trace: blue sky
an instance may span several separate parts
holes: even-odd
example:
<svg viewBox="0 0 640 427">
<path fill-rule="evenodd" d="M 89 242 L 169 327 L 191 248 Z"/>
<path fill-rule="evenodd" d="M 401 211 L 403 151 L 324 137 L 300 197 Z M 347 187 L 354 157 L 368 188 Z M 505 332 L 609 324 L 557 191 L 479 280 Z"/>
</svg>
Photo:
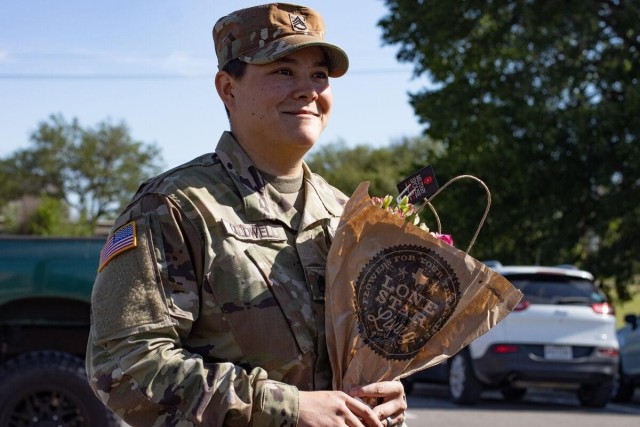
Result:
<svg viewBox="0 0 640 427">
<path fill-rule="evenodd" d="M 228 130 L 228 122 L 213 83 L 216 67 L 211 31 L 214 21 L 233 10 L 257 4 L 262 1 L 178 0 L 102 0 L 1 0 L 0 10 L 0 157 L 5 157 L 17 149 L 29 147 L 29 136 L 39 123 L 58 112 L 68 120 L 78 118 L 82 126 L 93 126 L 103 120 L 127 123 L 134 139 L 156 143 L 161 147 L 165 166 L 173 167 L 201 154 L 213 150 L 222 131 Z M 327 39 L 341 46 L 350 56 L 350 69 L 346 76 L 332 80 L 334 95 L 334 109 L 328 126 L 318 144 L 324 144 L 342 140 L 350 146 L 361 144 L 384 146 L 405 136 L 418 136 L 422 129 L 409 104 L 407 92 L 426 86 L 426 79 L 413 79 L 410 64 L 399 64 L 395 58 L 397 47 L 383 45 L 377 21 L 388 12 L 381 0 L 310 0 L 303 3 L 322 13 L 327 27 Z"/>
</svg>

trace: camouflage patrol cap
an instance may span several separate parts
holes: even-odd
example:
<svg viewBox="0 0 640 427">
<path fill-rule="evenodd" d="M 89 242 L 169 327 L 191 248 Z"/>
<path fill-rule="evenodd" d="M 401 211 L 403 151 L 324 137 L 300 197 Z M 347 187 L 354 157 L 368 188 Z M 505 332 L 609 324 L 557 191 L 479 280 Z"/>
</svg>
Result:
<svg viewBox="0 0 640 427">
<path fill-rule="evenodd" d="M 236 58 L 249 64 L 266 64 L 285 56 L 296 50 L 311 46 L 323 47 L 329 68 L 329 77 L 339 77 L 345 74 L 348 68 L 348 57 L 342 49 L 324 40 L 325 27 L 321 16 L 313 10 L 303 6 L 281 3 L 273 3 L 242 9 L 221 18 L 217 21 L 213 29 L 213 36 L 218 62 L 218 68 L 222 69 L 229 61 Z"/>
</svg>

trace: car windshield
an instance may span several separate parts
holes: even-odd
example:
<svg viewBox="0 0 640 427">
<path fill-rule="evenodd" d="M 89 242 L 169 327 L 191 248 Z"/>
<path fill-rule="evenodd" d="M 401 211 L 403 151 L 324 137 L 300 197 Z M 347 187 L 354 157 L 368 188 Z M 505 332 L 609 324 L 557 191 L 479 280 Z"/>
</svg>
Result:
<svg viewBox="0 0 640 427">
<path fill-rule="evenodd" d="M 532 304 L 567 304 L 588 305 L 595 303 L 606 302 L 607 300 L 604 294 L 596 288 L 592 282 L 588 280 L 570 277 L 553 275 L 514 275 L 506 276 L 508 280 L 524 294 L 524 299 L 528 301 Z"/>
</svg>

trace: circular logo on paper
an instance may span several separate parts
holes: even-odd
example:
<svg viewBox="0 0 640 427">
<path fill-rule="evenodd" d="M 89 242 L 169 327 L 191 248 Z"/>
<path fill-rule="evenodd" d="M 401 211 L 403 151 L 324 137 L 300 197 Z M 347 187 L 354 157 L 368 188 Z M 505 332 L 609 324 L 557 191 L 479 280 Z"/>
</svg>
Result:
<svg viewBox="0 0 640 427">
<path fill-rule="evenodd" d="M 460 288 L 458 279 L 450 265 L 432 249 L 411 245 L 401 245 L 387 248 L 376 254 L 361 271 L 356 283 L 356 308 L 358 319 L 359 332 L 365 343 L 378 354 L 388 359 L 404 360 L 412 357 L 428 342 L 431 337 L 443 327 L 454 311 L 460 298 Z"/>
</svg>

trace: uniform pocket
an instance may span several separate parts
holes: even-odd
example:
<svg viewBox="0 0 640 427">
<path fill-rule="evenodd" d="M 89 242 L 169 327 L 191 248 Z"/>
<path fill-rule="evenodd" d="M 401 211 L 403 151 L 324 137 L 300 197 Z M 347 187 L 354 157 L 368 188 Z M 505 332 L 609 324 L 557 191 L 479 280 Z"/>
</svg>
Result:
<svg viewBox="0 0 640 427">
<path fill-rule="evenodd" d="M 299 359 L 300 353 L 305 353 L 313 349 L 313 343 L 301 317 L 287 302 L 291 297 L 279 283 L 275 284 L 267 265 L 266 259 L 254 246 L 249 246 L 242 254 L 227 258 L 221 262 L 206 276 L 211 286 L 211 292 L 215 305 L 219 307 L 230 328 L 231 332 L 243 355 L 243 361 L 253 366 L 260 366 L 269 371 L 279 368 Z"/>
<path fill-rule="evenodd" d="M 257 247 L 248 247 L 247 254 L 257 266 L 278 302 L 281 309 L 288 322 L 289 326 L 302 353 L 308 353 L 314 349 L 314 343 L 307 325 L 307 319 L 303 316 L 312 316 L 313 312 L 310 306 L 306 307 L 303 295 L 307 292 L 306 283 L 301 282 L 296 285 L 291 282 L 296 279 L 291 278 L 287 270 L 277 263 L 270 262 Z"/>
</svg>

